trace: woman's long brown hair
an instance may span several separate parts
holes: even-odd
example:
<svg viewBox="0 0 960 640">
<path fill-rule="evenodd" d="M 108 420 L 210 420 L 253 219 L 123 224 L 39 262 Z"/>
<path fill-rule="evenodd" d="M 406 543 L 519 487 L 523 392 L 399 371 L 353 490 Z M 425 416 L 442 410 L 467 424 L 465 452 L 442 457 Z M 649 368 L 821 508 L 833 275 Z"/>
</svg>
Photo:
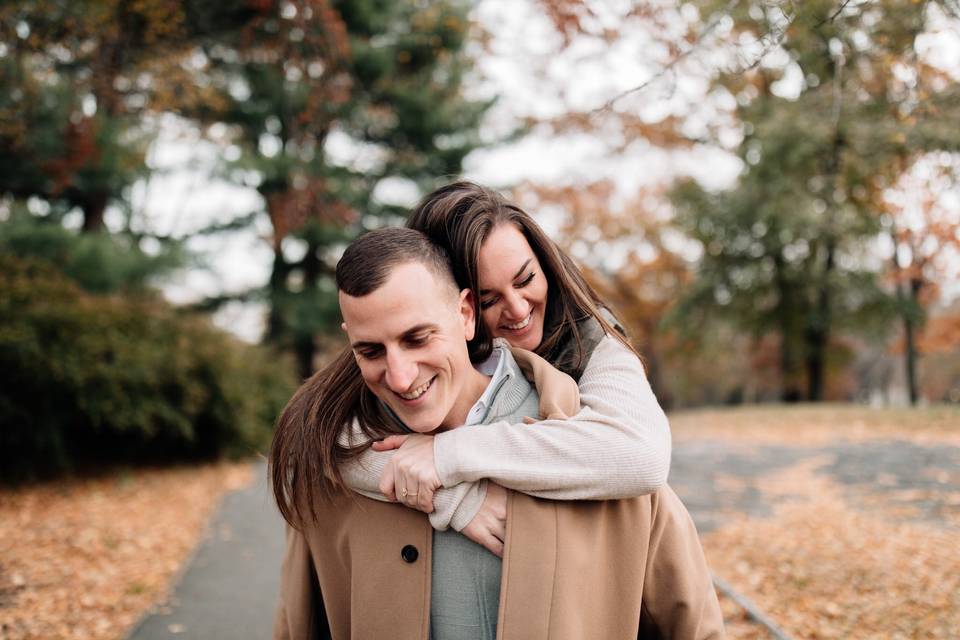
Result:
<svg viewBox="0 0 960 640">
<path fill-rule="evenodd" d="M 600 312 L 603 303 L 570 257 L 549 238 L 530 215 L 495 191 L 467 181 L 458 181 L 440 188 L 425 197 L 416 207 L 408 220 L 407 226 L 425 233 L 433 242 L 444 248 L 450 257 L 458 287 L 479 291 L 479 256 L 481 247 L 494 228 L 503 223 L 513 224 L 522 232 L 537 257 L 548 283 L 548 297 L 545 312 L 544 337 L 535 351 L 555 366 L 573 375 L 581 371 L 589 355 L 583 349 L 582 321 L 592 317 L 607 335 L 612 335 L 635 354 L 639 355 L 623 334 L 614 327 Z M 483 323 L 478 296 L 474 296 L 476 327 L 475 339 L 469 344 L 473 362 L 483 361 L 488 355 L 492 344 L 490 332 Z M 571 343 L 577 346 L 574 361 L 558 361 L 559 354 Z"/>
<path fill-rule="evenodd" d="M 355 416 L 369 440 L 381 438 L 390 433 L 402 433 L 402 429 L 391 420 L 363 380 L 352 350 L 347 347 L 329 364 L 309 378 L 296 392 L 278 419 L 269 455 L 271 484 L 279 510 L 287 522 L 296 527 L 316 519 L 316 501 L 344 489 L 338 466 L 363 452 L 370 445 L 346 446 L 337 441 L 342 430 L 348 428 Z"/>
</svg>

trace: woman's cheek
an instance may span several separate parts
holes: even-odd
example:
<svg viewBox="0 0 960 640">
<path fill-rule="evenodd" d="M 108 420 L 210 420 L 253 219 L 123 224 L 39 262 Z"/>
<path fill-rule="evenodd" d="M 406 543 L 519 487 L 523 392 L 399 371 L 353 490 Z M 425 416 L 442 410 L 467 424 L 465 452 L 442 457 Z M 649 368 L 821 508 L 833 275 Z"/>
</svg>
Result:
<svg viewBox="0 0 960 640">
<path fill-rule="evenodd" d="M 540 336 L 540 340 L 542 340 L 545 321 L 545 305 L 539 308 L 537 313 L 534 313 L 532 321 L 538 326 L 536 328 L 539 332 Z"/>
</svg>

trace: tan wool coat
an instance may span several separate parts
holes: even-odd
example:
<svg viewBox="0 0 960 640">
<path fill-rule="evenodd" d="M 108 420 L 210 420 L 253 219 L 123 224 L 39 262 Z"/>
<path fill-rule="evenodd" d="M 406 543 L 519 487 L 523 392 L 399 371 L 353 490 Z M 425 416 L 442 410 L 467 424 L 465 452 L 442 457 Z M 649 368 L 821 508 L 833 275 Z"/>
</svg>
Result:
<svg viewBox="0 0 960 640">
<path fill-rule="evenodd" d="M 630 499 L 599 501 L 551 501 L 509 491 L 497 631 L 497 640 L 557 640 L 658 638 L 715 639 L 724 637 L 722 616 L 695 527 L 684 506 L 668 486 L 650 495 Z M 317 521 L 297 530 L 289 527 L 273 634 L 274 639 L 428 640 L 430 625 L 432 530 L 426 515 L 401 505 L 376 501 L 350 493 L 319 503 Z M 571 396 L 577 391 L 543 360 L 512 350 L 518 362 L 537 383 L 541 414 L 572 415 Z"/>
<path fill-rule="evenodd" d="M 652 495 L 627 500 L 563 502 L 538 499 L 514 492 L 509 493 L 497 637 L 502 640 L 639 638 L 641 624 L 649 637 L 702 639 L 723 637 L 722 616 L 693 523 L 674 492 L 666 487 Z M 346 494 L 321 505 L 320 521 L 301 532 L 289 528 L 278 609 L 275 617 L 274 638 L 427 639 L 429 631 L 432 530 L 425 515 L 398 504 L 384 503 Z"/>
</svg>

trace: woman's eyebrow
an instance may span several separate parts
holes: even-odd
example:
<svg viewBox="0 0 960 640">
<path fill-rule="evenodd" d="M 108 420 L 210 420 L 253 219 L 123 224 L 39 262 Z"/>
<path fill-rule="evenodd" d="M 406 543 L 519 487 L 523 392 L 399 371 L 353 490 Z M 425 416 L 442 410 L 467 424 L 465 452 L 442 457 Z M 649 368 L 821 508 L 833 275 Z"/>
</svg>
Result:
<svg viewBox="0 0 960 640">
<path fill-rule="evenodd" d="M 511 279 L 514 280 L 521 276 L 533 258 L 531 257 L 526 260 Z M 480 289 L 479 293 L 481 296 L 490 293 L 490 289 Z"/>
</svg>

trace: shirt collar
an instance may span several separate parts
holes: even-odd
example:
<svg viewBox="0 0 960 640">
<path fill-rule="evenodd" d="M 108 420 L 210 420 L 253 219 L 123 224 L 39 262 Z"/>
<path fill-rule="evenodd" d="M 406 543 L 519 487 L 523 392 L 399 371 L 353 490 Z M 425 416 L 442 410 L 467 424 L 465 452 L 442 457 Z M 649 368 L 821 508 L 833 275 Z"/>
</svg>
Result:
<svg viewBox="0 0 960 640">
<path fill-rule="evenodd" d="M 507 373 L 505 350 L 503 346 L 495 343 L 490 356 L 483 362 L 474 366 L 481 373 L 491 377 L 489 383 L 481 396 L 469 411 L 466 420 L 465 425 L 479 424 L 486 416 L 500 383 Z"/>
</svg>

